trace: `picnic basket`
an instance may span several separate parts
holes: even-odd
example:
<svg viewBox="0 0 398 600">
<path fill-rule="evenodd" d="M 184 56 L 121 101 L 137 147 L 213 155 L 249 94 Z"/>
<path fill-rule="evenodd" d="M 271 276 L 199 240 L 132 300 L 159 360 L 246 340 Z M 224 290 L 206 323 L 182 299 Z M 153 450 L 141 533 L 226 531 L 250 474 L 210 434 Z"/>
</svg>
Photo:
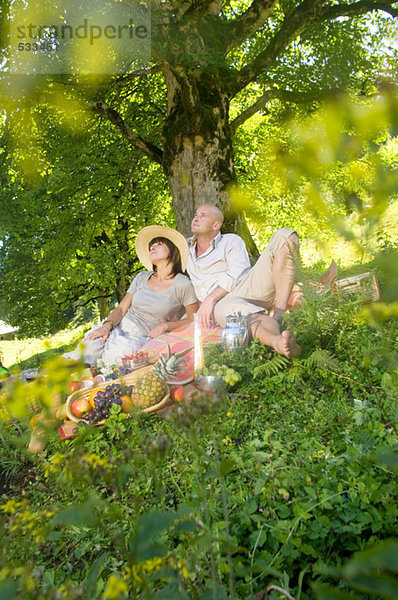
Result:
<svg viewBox="0 0 398 600">
<path fill-rule="evenodd" d="M 380 291 L 378 279 L 375 273 L 371 271 L 368 271 L 338 279 L 335 282 L 335 288 L 339 296 L 348 295 L 354 293 L 363 293 L 365 301 L 373 301 L 375 302 L 380 300 Z"/>
<path fill-rule="evenodd" d="M 74 400 L 78 398 L 88 399 L 93 392 L 93 391 L 97 392 L 105 389 L 108 385 L 117 384 L 134 385 L 139 378 L 146 373 L 152 371 L 155 365 L 149 365 L 136 370 L 129 374 L 114 380 L 105 382 L 93 387 L 89 387 L 78 390 L 72 393 L 66 400 L 66 409 L 67 417 L 74 422 L 78 423 L 82 421 L 82 418 L 79 418 L 74 415 L 71 410 L 71 405 Z M 159 403 L 141 410 L 146 413 L 152 413 L 166 407 L 170 404 L 170 395 L 168 392 Z M 100 424 L 106 422 L 105 420 L 95 424 Z"/>
</svg>

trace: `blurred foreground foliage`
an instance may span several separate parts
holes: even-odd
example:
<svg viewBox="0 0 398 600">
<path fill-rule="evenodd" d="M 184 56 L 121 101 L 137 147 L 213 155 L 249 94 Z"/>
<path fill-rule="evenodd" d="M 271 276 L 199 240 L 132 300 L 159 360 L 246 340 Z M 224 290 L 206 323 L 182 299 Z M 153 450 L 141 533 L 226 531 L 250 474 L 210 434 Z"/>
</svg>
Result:
<svg viewBox="0 0 398 600">
<path fill-rule="evenodd" d="M 248 211 L 261 247 L 277 227 L 295 227 L 301 238 L 305 264 L 325 263 L 332 258 L 345 267 L 373 260 L 378 253 L 396 250 L 398 243 L 398 96 L 395 88 L 386 87 L 371 98 L 351 99 L 345 96 L 337 96 L 310 113 L 294 108 L 281 125 L 278 111 L 267 116 L 258 126 L 260 142 L 253 156 L 250 173 L 243 178 L 244 188 L 236 192 L 236 203 Z"/>
</svg>

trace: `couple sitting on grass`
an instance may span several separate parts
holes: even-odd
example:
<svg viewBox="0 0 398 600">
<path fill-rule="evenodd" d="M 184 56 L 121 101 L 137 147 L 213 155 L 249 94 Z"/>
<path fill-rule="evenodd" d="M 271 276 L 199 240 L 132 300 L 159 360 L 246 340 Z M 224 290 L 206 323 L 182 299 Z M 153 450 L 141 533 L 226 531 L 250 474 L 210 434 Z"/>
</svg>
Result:
<svg viewBox="0 0 398 600">
<path fill-rule="evenodd" d="M 251 268 L 246 248 L 242 239 L 237 234 L 221 234 L 220 230 L 223 222 L 223 213 L 213 205 L 205 204 L 197 209 L 191 224 L 193 236 L 186 241 L 180 233 L 168 227 L 150 226 L 143 228 L 136 237 L 136 253 L 141 262 L 148 270 L 139 273 L 133 280 L 126 294 L 120 303 L 101 324 L 92 329 L 85 335 L 83 355 L 85 362 L 95 365 L 99 360 L 108 365 L 121 362 L 122 357 L 138 350 L 152 338 L 171 331 L 193 319 L 193 313 L 198 312 L 202 327 L 209 328 L 217 324 L 224 327 L 226 317 L 230 314 L 239 311 L 246 316 L 251 337 L 287 357 L 298 357 L 302 351 L 294 334 L 288 330 L 281 331 L 281 319 L 287 307 L 294 282 L 295 271 L 292 257 L 298 257 L 299 240 L 295 231 L 285 228 L 275 232 L 256 264 Z M 81 354 L 77 351 L 65 354 L 65 358 L 79 359 Z M 183 275 L 186 270 L 189 276 Z"/>
</svg>

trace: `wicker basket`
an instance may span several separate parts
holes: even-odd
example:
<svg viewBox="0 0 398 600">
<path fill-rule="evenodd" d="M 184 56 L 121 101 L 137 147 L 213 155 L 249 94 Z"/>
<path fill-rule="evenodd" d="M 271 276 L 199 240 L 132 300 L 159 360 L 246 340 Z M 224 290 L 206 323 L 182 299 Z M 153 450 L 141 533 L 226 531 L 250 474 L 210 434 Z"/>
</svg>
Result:
<svg viewBox="0 0 398 600">
<path fill-rule="evenodd" d="M 93 391 L 97 392 L 105 389 L 108 385 L 117 384 L 134 385 L 137 380 L 144 374 L 153 370 L 154 365 L 148 365 L 122 377 L 112 381 L 108 381 L 93 387 L 84 388 L 73 393 L 66 399 L 66 409 L 67 417 L 76 423 L 82 422 L 82 418 L 75 417 L 70 408 L 73 401 L 78 398 L 88 399 Z M 158 403 L 142 410 L 142 412 L 147 413 L 155 412 L 167 406 L 170 402 L 170 395 L 169 393 Z M 105 423 L 106 419 L 95 424 L 97 425 Z"/>
<path fill-rule="evenodd" d="M 341 296 L 348 295 L 354 293 L 362 293 L 366 301 L 380 301 L 380 290 L 378 280 L 376 274 L 370 271 L 346 277 L 335 281 L 335 286 L 337 293 Z"/>
</svg>

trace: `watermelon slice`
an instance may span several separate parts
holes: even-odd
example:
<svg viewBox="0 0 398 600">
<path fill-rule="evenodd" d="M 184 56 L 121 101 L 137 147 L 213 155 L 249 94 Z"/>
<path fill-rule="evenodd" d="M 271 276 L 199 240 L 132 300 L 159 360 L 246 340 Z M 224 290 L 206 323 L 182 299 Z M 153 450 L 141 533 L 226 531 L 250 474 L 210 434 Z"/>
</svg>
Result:
<svg viewBox="0 0 398 600">
<path fill-rule="evenodd" d="M 194 372 L 193 351 L 191 350 L 184 356 L 185 362 L 181 365 L 182 367 L 175 375 L 171 377 L 167 380 L 167 384 L 175 386 L 180 385 L 185 385 L 189 383 L 193 380 L 194 376 Z"/>
</svg>

